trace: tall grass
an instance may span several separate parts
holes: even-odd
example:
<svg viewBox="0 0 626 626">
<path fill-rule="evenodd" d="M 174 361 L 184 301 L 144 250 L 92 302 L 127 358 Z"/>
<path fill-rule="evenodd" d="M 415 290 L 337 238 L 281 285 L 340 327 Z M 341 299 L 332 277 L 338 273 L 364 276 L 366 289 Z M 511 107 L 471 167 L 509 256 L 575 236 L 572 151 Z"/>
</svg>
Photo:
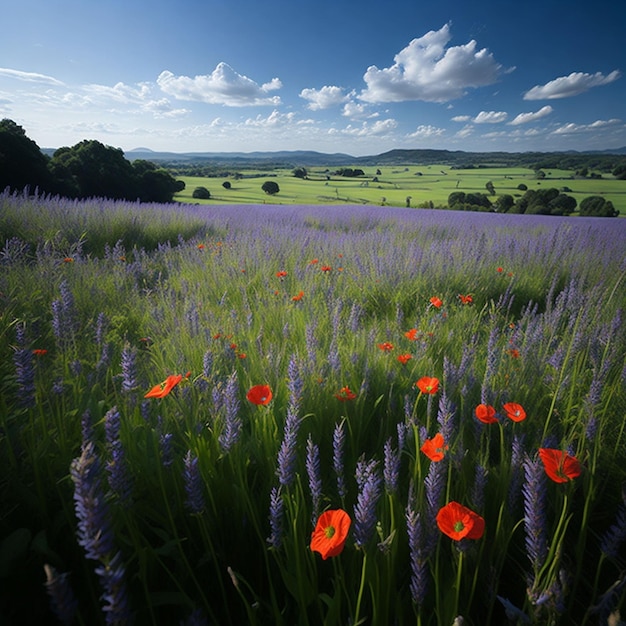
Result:
<svg viewBox="0 0 626 626">
<path fill-rule="evenodd" d="M 6 240 L 2 257 L 0 339 L 0 486 L 4 508 L 0 516 L 0 616 L 10 623 L 51 622 L 55 613 L 63 624 L 451 624 L 461 615 L 467 624 L 602 624 L 623 603 L 626 526 L 624 281 L 626 230 L 616 220 L 564 219 L 359 207 L 168 207 L 161 210 L 163 240 L 150 248 L 118 242 L 119 205 L 97 201 L 101 255 L 49 247 L 46 235 Z M 28 215 L 28 233 L 46 233 L 46 223 L 57 219 L 62 237 L 94 204 L 3 196 L 2 215 Z M 309 547 L 317 517 L 326 509 L 345 509 L 352 521 L 345 548 L 325 561 Z M 484 519 L 484 535 L 455 541 L 439 529 L 437 514 L 454 500 Z M 581 475 L 560 484 L 549 480 L 538 454 L 540 447 L 563 451 L 581 463 Z M 260 383 L 271 387 L 272 400 L 259 406 L 246 399 L 247 390 Z M 438 433 L 444 436 L 443 459 L 432 461 L 421 448 Z M 144 395 L 171 374 L 180 380 L 162 399 Z M 143 207 L 123 206 L 123 215 L 149 229 L 154 221 L 140 218 Z M 493 406 L 496 422 L 483 424 L 474 411 L 479 404 Z M 504 408 L 509 402 L 522 406 L 527 418 L 513 422 Z M 436 394 L 415 386 L 425 376 L 439 379 Z M 173 229 L 191 225 L 192 230 L 172 236 Z"/>
</svg>

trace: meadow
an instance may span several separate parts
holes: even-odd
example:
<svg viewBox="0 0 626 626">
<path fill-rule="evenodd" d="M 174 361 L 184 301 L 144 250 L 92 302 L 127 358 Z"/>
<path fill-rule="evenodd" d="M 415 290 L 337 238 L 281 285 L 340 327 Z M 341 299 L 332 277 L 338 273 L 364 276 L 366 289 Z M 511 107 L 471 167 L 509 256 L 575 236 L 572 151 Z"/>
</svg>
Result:
<svg viewBox="0 0 626 626">
<path fill-rule="evenodd" d="M 494 203 L 501 194 L 508 194 L 516 198 L 524 194 L 517 186 L 524 183 L 529 189 L 569 187 L 567 194 L 573 196 L 579 204 L 586 196 L 601 195 L 611 202 L 622 215 L 626 215 L 626 182 L 605 174 L 598 179 L 574 177 L 574 172 L 569 170 L 546 170 L 544 179 L 538 180 L 534 171 L 520 167 L 503 167 L 464 169 L 454 169 L 444 165 L 397 165 L 399 166 L 363 167 L 365 177 L 347 178 L 334 175 L 335 168 L 316 167 L 308 169 L 308 180 L 294 177 L 291 169 L 278 169 L 265 172 L 254 170 L 242 170 L 242 179 L 226 178 L 178 177 L 185 182 L 186 188 L 175 196 L 176 201 L 212 204 L 234 203 L 317 204 L 362 204 L 407 207 L 407 196 L 411 207 L 429 206 L 447 207 L 448 196 L 455 191 L 488 194 L 485 185 L 491 180 L 496 194 L 490 197 Z M 265 180 L 277 181 L 281 192 L 270 197 L 260 189 Z M 211 200 L 197 200 L 192 198 L 193 190 L 200 185 L 206 187 L 211 193 Z M 228 190 L 221 186 L 227 180 L 232 186 Z"/>
<path fill-rule="evenodd" d="M 626 337 L 623 329 L 626 222 L 622 220 L 489 214 L 373 206 L 177 204 L 163 206 L 98 200 L 73 201 L 6 193 L 0 196 L 0 499 L 0 621 L 4 624 L 369 625 L 614 624 L 626 598 Z M 121 236 L 130 224 L 138 244 Z"/>
</svg>

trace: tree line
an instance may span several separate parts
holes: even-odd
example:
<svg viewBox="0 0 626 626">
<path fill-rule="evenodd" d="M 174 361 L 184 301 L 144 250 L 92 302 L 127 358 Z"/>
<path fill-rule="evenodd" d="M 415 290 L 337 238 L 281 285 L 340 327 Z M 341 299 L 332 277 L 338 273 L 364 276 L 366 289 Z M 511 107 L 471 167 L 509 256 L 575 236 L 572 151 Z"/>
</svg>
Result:
<svg viewBox="0 0 626 626">
<path fill-rule="evenodd" d="M 0 124 L 0 191 L 8 188 L 14 191 L 21 191 L 27 188 L 33 191 L 72 198 L 102 197 L 135 201 L 164 203 L 172 201 L 174 194 L 184 189 L 185 183 L 176 179 L 166 170 L 147 160 L 127 161 L 121 149 L 111 147 L 94 140 L 84 140 L 71 147 L 58 148 L 51 157 L 44 154 L 36 143 L 27 136 L 23 128 L 10 119 L 1 119 Z"/>
</svg>

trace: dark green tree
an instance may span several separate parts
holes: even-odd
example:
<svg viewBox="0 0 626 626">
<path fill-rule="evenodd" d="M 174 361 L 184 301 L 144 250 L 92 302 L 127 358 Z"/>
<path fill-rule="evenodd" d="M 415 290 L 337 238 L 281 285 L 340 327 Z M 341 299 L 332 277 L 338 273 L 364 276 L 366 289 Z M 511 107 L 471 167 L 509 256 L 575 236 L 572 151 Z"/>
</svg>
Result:
<svg viewBox="0 0 626 626">
<path fill-rule="evenodd" d="M 143 202 L 148 202 L 167 203 L 172 201 L 175 193 L 183 190 L 186 187 L 184 181 L 176 180 L 167 170 L 160 168 L 152 162 L 144 160 L 135 160 L 132 164 L 137 180 L 138 192 L 139 199 Z"/>
<path fill-rule="evenodd" d="M 231 189 L 231 183 L 229 181 L 225 181 L 222 183 L 222 187 L 225 189 Z"/>
<path fill-rule="evenodd" d="M 0 193 L 7 187 L 13 190 L 21 191 L 28 186 L 34 192 L 37 187 L 42 191 L 54 191 L 53 179 L 48 169 L 48 159 L 41 151 L 37 144 L 27 137 L 23 128 L 10 119 L 1 119 L 0 124 Z"/>
<path fill-rule="evenodd" d="M 308 174 L 306 168 L 302 167 L 297 167 L 292 170 L 292 172 L 293 176 L 298 178 L 305 179 L 306 179 Z"/>
<path fill-rule="evenodd" d="M 201 186 L 199 186 L 194 189 L 192 193 L 192 197 L 195 199 L 210 199 L 211 195 L 209 190 L 205 187 Z"/>
<path fill-rule="evenodd" d="M 490 195 L 495 195 L 496 193 L 494 185 L 492 181 L 488 181 L 485 186 Z"/>
<path fill-rule="evenodd" d="M 579 206 L 579 213 L 581 216 L 604 217 L 615 217 L 619 215 L 619 213 L 611 202 L 600 196 L 588 196 L 582 200 Z"/>
<path fill-rule="evenodd" d="M 515 202 L 513 196 L 509 194 L 502 194 L 495 203 L 495 207 L 498 212 L 506 213 L 514 206 Z"/>
<path fill-rule="evenodd" d="M 279 192 L 280 191 L 279 186 L 275 181 L 265 181 L 262 186 L 262 189 L 266 194 L 273 195 Z"/>
</svg>

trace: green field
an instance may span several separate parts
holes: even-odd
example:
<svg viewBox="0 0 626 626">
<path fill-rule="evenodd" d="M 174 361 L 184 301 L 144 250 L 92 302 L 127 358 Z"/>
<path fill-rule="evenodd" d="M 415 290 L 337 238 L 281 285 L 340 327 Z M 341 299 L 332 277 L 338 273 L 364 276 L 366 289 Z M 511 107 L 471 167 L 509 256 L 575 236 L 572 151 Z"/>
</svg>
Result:
<svg viewBox="0 0 626 626">
<path fill-rule="evenodd" d="M 255 170 L 242 170 L 242 179 L 220 178 L 178 177 L 186 183 L 186 189 L 174 197 L 176 201 L 213 204 L 237 203 L 308 204 L 361 204 L 405 206 L 410 195 L 410 206 L 418 207 L 430 202 L 436 207 L 445 207 L 450 193 L 457 191 L 487 193 L 485 186 L 489 180 L 493 183 L 496 193 L 492 198 L 492 203 L 502 194 L 509 194 L 516 198 L 524 194 L 516 187 L 523 182 L 529 189 L 544 188 L 570 188 L 566 193 L 576 198 L 579 204 L 586 196 L 601 195 L 612 202 L 622 215 L 626 215 L 626 182 L 605 174 L 602 179 L 574 178 L 572 171 L 558 170 L 545 171 L 545 179 L 537 180 L 534 171 L 526 168 L 496 168 L 452 169 L 448 166 L 432 165 L 400 166 L 391 167 L 364 167 L 365 177 L 347 178 L 333 175 L 334 168 L 309 168 L 307 180 L 294 177 L 291 169 L 277 169 L 271 172 Z M 281 191 L 273 197 L 266 194 L 260 188 L 267 179 L 277 181 Z M 211 192 L 211 199 L 207 201 L 192 199 L 193 190 L 200 185 L 206 187 Z M 223 189 L 223 181 L 231 182 L 231 189 Z"/>
</svg>

